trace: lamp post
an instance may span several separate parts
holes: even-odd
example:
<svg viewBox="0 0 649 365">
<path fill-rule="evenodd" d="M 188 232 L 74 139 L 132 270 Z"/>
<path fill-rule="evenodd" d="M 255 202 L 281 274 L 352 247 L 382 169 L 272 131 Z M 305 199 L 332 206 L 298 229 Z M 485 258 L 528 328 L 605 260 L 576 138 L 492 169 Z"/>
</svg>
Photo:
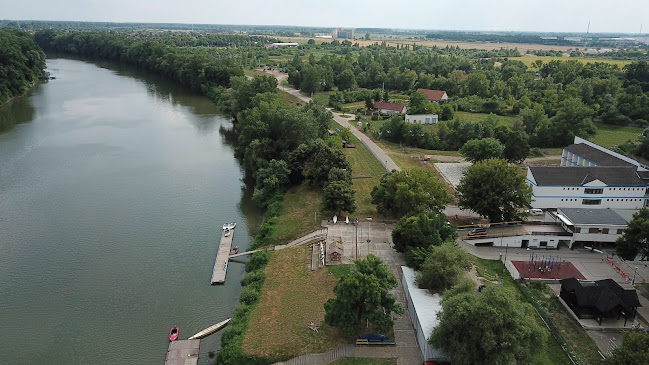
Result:
<svg viewBox="0 0 649 365">
<path fill-rule="evenodd" d="M 633 279 L 632 280 L 632 285 L 636 284 L 635 283 L 636 275 L 637 274 L 638 266 L 635 266 Z"/>
</svg>

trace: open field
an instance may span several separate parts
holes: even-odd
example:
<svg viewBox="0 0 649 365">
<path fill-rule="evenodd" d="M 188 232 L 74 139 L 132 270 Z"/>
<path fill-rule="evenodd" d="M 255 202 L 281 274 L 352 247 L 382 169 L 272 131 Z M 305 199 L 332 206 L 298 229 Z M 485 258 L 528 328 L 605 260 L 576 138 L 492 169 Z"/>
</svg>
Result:
<svg viewBox="0 0 649 365">
<path fill-rule="evenodd" d="M 523 62 L 528 68 L 534 68 L 531 64 L 537 60 L 542 60 L 544 64 L 554 60 L 565 61 L 575 60 L 584 63 L 593 63 L 598 62 L 611 64 L 616 65 L 621 69 L 625 65 L 632 63 L 632 61 L 628 60 L 618 60 L 602 58 L 575 57 L 564 57 L 542 56 L 524 56 L 522 57 L 509 57 L 509 60 L 515 60 Z"/>
<path fill-rule="evenodd" d="M 639 134 L 640 136 L 645 128 L 640 127 L 622 126 L 595 123 L 599 132 L 588 140 L 607 148 L 609 148 L 614 145 L 620 145 L 624 143 L 628 140 L 637 141 Z"/>
<path fill-rule="evenodd" d="M 460 119 L 464 122 L 484 122 L 490 114 L 486 113 L 474 113 L 468 112 L 456 111 L 454 116 Z M 498 120 L 498 124 L 510 127 L 514 124 L 515 121 L 520 119 L 516 116 L 512 115 L 495 115 Z"/>
<path fill-rule="evenodd" d="M 372 154 L 356 137 L 352 136 L 352 141 L 356 146 L 356 148 L 345 148 L 343 151 L 352 167 L 353 175 L 353 188 L 356 192 L 355 196 L 357 209 L 354 214 L 371 217 L 377 215 L 376 209 L 375 205 L 371 203 L 371 198 L 370 193 L 374 186 L 378 185 L 379 181 L 386 171 L 376 158 Z"/>
<path fill-rule="evenodd" d="M 327 270 L 309 271 L 306 264 L 311 260 L 310 246 L 301 246 L 295 248 L 276 251 L 265 269 L 266 279 L 262 288 L 259 302 L 250 315 L 249 324 L 242 345 L 243 351 L 248 354 L 257 355 L 294 357 L 307 353 L 321 353 L 337 347 L 348 341 L 339 335 L 337 330 L 324 323 L 324 303 L 333 296 L 333 288 L 337 280 L 335 276 Z M 307 326 L 312 322 L 321 326 L 317 333 Z"/>
</svg>

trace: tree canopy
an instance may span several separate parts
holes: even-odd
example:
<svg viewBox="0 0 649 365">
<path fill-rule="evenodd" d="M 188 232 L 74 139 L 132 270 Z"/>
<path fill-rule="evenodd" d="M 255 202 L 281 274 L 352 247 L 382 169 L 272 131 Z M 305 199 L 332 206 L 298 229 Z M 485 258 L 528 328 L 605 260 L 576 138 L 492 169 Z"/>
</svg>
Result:
<svg viewBox="0 0 649 365">
<path fill-rule="evenodd" d="M 459 197 L 458 202 L 461 207 L 470 209 L 493 222 L 511 221 L 520 217 L 520 212 L 523 208 L 528 207 L 531 201 L 532 189 L 525 181 L 525 177 L 521 172 L 519 167 L 515 165 L 509 165 L 506 161 L 498 159 L 491 159 L 478 162 L 469 167 L 457 188 L 457 192 Z"/>
<path fill-rule="evenodd" d="M 395 249 L 399 252 L 405 252 L 408 248 L 419 247 L 425 248 L 432 245 L 437 246 L 450 239 L 455 239 L 457 236 L 456 228 L 449 224 L 448 219 L 444 213 L 436 214 L 432 212 L 422 212 L 417 215 L 411 216 L 404 216 L 398 221 L 396 226 L 392 232 L 392 238 L 395 245 Z"/>
<path fill-rule="evenodd" d="M 529 364 L 534 354 L 542 348 L 548 336 L 548 332 L 535 321 L 536 315 L 531 305 L 519 301 L 517 295 L 509 289 L 496 285 L 488 285 L 481 292 L 477 292 L 474 287 L 464 286 L 463 290 L 455 290 L 445 293 L 442 303 L 442 310 L 438 317 L 440 322 L 433 332 L 429 340 L 432 345 L 442 350 L 452 358 L 454 364 L 462 365 L 499 364 Z"/>
<path fill-rule="evenodd" d="M 439 246 L 435 246 L 430 249 L 426 258 L 419 268 L 419 273 L 417 277 L 417 283 L 420 288 L 432 289 L 441 291 L 448 289 L 457 283 L 469 265 L 470 263 L 468 254 L 454 242 L 447 242 Z"/>
<path fill-rule="evenodd" d="M 486 138 L 468 140 L 460 150 L 460 152 L 468 161 L 474 162 L 494 158 L 503 158 L 505 147 L 498 139 L 490 137 Z"/>
<path fill-rule="evenodd" d="M 649 363 L 649 333 L 645 332 L 637 332 L 626 331 L 622 332 L 623 338 L 622 345 L 618 346 L 613 352 L 611 356 L 607 358 L 607 363 L 618 365 L 644 365 Z"/>
<path fill-rule="evenodd" d="M 417 168 L 401 171 L 395 171 L 385 174 L 381 179 L 378 185 L 374 187 L 371 193 L 372 199 L 372 203 L 377 205 L 378 212 L 385 215 L 400 217 L 409 213 L 428 212 L 439 213 L 450 200 L 444 185 L 438 179 L 434 171 Z"/>
<path fill-rule="evenodd" d="M 626 260 L 635 260 L 639 254 L 642 261 L 649 258 L 649 208 L 644 208 L 634 214 L 626 229 L 624 229 L 622 236 L 617 239 L 616 244 L 616 251 L 619 256 Z"/>
<path fill-rule="evenodd" d="M 351 335 L 367 322 L 381 332 L 388 332 L 394 326 L 393 314 L 403 314 L 404 310 L 396 301 L 395 297 L 388 292 L 391 289 L 397 287 L 398 283 L 396 278 L 379 258 L 369 254 L 366 260 L 356 260 L 352 272 L 340 278 L 333 290 L 337 298 L 329 299 L 325 304 L 325 321 L 330 325 L 337 327 L 346 335 Z"/>
<path fill-rule="evenodd" d="M 20 95 L 41 76 L 45 67 L 45 55 L 41 49 L 34 43 L 30 34 L 17 30 L 4 30 L 0 29 L 0 106 L 8 100 L 15 96 Z"/>
</svg>

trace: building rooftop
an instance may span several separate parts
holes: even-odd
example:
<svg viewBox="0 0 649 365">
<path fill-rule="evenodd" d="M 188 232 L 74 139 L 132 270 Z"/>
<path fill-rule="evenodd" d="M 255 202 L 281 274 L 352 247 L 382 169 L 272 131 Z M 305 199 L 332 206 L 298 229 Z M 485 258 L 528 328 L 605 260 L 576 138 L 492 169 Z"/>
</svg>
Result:
<svg viewBox="0 0 649 365">
<path fill-rule="evenodd" d="M 575 225 L 593 225 L 600 224 L 626 226 L 627 225 L 627 221 L 613 210 L 611 209 L 597 209 L 575 208 L 558 208 L 557 215 L 562 215 Z"/>
<path fill-rule="evenodd" d="M 382 102 L 375 102 L 373 106 L 374 106 L 375 109 L 385 109 L 389 110 L 402 111 L 405 106 L 401 104 L 396 103 Z"/>
<path fill-rule="evenodd" d="M 597 149 L 584 143 L 579 143 L 577 144 L 573 144 L 566 147 L 564 149 L 573 153 L 602 167 L 621 166 L 635 166 L 630 163 L 612 155 Z"/>
<path fill-rule="evenodd" d="M 598 179 L 608 186 L 614 187 L 619 186 L 639 186 L 637 187 L 647 186 L 647 183 L 638 176 L 635 165 L 626 165 L 629 167 L 577 167 L 529 167 L 537 186 L 581 186 Z"/>
<path fill-rule="evenodd" d="M 421 88 L 416 91 L 423 94 L 430 100 L 433 101 L 440 101 L 446 92 L 442 90 L 437 90 L 421 89 Z"/>
</svg>

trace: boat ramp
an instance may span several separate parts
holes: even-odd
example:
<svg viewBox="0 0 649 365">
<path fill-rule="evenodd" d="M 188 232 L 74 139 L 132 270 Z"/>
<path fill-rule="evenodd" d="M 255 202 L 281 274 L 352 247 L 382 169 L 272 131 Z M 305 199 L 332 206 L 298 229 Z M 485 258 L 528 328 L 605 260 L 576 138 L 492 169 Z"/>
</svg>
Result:
<svg viewBox="0 0 649 365">
<path fill-rule="evenodd" d="M 178 340 L 170 342 L 165 361 L 165 365 L 196 365 L 198 362 L 200 343 L 200 339 L 193 339 L 191 340 Z"/>
</svg>

